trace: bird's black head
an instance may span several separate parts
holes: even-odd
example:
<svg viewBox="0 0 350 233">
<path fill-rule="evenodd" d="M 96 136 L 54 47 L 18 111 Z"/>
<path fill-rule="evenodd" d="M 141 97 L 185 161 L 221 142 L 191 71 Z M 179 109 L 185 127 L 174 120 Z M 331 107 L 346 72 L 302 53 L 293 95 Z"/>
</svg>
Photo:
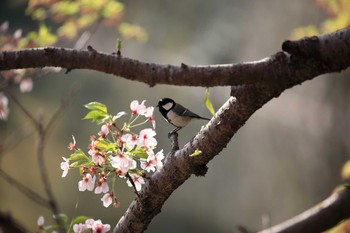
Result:
<svg viewBox="0 0 350 233">
<path fill-rule="evenodd" d="M 159 110 L 162 115 L 167 119 L 167 118 L 166 114 L 167 116 L 168 111 L 175 107 L 176 104 L 175 101 L 169 98 L 163 98 L 158 101 L 157 107 L 159 107 Z"/>
<path fill-rule="evenodd" d="M 175 106 L 175 101 L 169 98 L 162 98 L 164 99 L 160 99 L 158 102 L 157 107 L 161 108 L 165 108 L 164 107 L 168 110 Z M 170 107 L 165 107 L 165 106 L 169 106 Z"/>
</svg>

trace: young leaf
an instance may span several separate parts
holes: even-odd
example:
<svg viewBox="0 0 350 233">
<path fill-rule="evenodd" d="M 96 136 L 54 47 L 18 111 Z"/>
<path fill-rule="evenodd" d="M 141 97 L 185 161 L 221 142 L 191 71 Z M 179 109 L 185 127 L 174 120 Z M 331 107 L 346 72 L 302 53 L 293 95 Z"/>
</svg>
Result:
<svg viewBox="0 0 350 233">
<path fill-rule="evenodd" d="M 107 117 L 108 119 L 108 114 L 102 111 L 98 110 L 93 110 L 89 112 L 88 112 L 86 116 L 82 119 L 90 119 L 93 121 L 91 122 L 103 123 L 106 119 Z"/>
<path fill-rule="evenodd" d="M 195 152 L 191 154 L 190 157 L 194 157 L 199 155 L 202 154 L 202 151 L 201 151 L 197 149 L 194 151 Z"/>
<path fill-rule="evenodd" d="M 215 113 L 215 110 L 209 97 L 209 88 L 206 88 L 204 102 L 205 105 L 212 115 L 216 114 Z"/>
<path fill-rule="evenodd" d="M 102 112 L 107 113 L 107 109 L 106 105 L 103 104 L 98 102 L 91 102 L 85 105 L 84 106 L 89 109 L 92 110 L 98 110 Z"/>
</svg>

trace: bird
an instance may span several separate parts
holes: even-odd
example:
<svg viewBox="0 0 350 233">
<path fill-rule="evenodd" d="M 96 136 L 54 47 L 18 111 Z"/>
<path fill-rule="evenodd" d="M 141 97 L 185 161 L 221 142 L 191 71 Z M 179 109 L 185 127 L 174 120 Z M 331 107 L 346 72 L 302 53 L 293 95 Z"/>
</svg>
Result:
<svg viewBox="0 0 350 233">
<path fill-rule="evenodd" d="M 188 109 L 177 103 L 172 99 L 168 98 L 163 98 L 158 101 L 157 107 L 158 107 L 160 112 L 165 119 L 165 120 L 177 128 L 170 132 L 170 134 L 174 133 L 178 131 L 182 128 L 186 126 L 192 119 L 195 119 L 210 120 L 210 119 L 202 117 L 194 113 Z"/>
</svg>

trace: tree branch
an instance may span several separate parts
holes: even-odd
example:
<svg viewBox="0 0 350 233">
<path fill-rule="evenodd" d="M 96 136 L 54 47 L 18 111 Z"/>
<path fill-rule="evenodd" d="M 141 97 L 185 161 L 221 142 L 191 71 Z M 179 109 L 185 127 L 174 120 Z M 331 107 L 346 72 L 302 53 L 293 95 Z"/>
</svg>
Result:
<svg viewBox="0 0 350 233">
<path fill-rule="evenodd" d="M 296 233 L 294 232 L 302 233 L 323 232 L 339 223 L 343 220 L 350 217 L 350 187 L 347 186 L 341 190 L 337 191 L 325 200 L 316 206 L 287 221 L 272 227 L 259 232 L 260 233 Z"/>
<path fill-rule="evenodd" d="M 62 67 L 68 70 L 77 69 L 91 69 L 111 74 L 135 81 L 143 82 L 151 86 L 160 84 L 212 87 L 215 86 L 229 86 L 246 84 L 250 84 L 267 80 L 274 80 L 275 63 L 273 56 L 257 61 L 233 64 L 192 66 L 184 64 L 178 66 L 147 63 L 117 55 L 103 53 L 95 50 L 83 51 L 79 51 L 70 49 L 49 47 L 51 48 L 39 48 L 14 51 L 4 51 L 0 52 L 0 70 L 4 70 L 24 68 L 41 68 L 47 66 Z M 287 41 L 283 46 L 284 51 L 300 56 L 308 58 L 308 63 L 303 64 L 299 67 L 291 67 L 302 69 L 315 66 L 319 67 L 318 71 L 313 70 L 318 75 L 327 72 L 338 72 L 349 66 L 350 60 L 350 48 L 349 44 L 350 38 L 350 29 L 346 28 L 333 33 L 318 37 L 313 37 L 302 40 L 298 43 Z M 294 52 L 298 49 L 298 53 Z"/>
</svg>

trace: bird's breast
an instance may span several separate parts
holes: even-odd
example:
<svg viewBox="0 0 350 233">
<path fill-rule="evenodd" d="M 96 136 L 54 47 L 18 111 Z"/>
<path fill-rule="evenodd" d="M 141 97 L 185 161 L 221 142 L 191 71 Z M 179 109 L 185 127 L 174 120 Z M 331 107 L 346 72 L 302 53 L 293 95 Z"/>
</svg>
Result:
<svg viewBox="0 0 350 233">
<path fill-rule="evenodd" d="M 168 121 L 172 124 L 177 127 L 183 127 L 187 125 L 191 120 L 191 118 L 186 116 L 180 116 L 176 114 L 172 111 L 169 111 L 167 114 Z"/>
</svg>

